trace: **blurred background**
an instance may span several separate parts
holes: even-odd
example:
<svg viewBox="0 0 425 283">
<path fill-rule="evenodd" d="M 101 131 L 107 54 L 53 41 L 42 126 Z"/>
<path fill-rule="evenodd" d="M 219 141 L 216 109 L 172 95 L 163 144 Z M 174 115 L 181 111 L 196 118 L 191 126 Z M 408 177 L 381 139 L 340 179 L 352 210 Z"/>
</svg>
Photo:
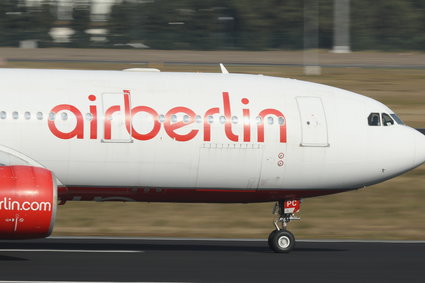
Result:
<svg viewBox="0 0 425 283">
<path fill-rule="evenodd" d="M 73 0 L 1 0 L 0 5 L 0 67 L 17 68 L 106 69 L 119 70 L 134 67 L 153 67 L 168 71 L 219 72 L 218 63 L 224 63 L 230 72 L 255 73 L 313 81 L 351 90 L 381 101 L 394 110 L 409 126 L 425 129 L 425 0 L 201 0 Z M 89 203 L 69 202 L 59 209 L 54 235 L 160 236 L 265 238 L 273 228 L 272 203 L 260 204 L 177 204 L 151 203 Z M 379 185 L 353 192 L 304 200 L 300 215 L 303 220 L 289 224 L 289 228 L 298 238 L 391 239 L 425 240 L 425 165 L 414 171 Z"/>
<path fill-rule="evenodd" d="M 162 0 L 1 0 L 0 5 L 0 46 L 76 47 L 178 49 L 217 50 L 303 49 L 303 35 L 306 11 L 316 10 L 318 25 L 318 48 L 332 49 L 334 45 L 334 15 L 344 15 L 339 25 L 344 25 L 344 19 L 350 21 L 351 50 L 425 50 L 425 1 L 421 0 L 292 0 L 265 0 L 261 1 L 243 0 L 176 0 L 172 1 Z M 310 12 L 307 16 L 316 16 Z"/>
</svg>

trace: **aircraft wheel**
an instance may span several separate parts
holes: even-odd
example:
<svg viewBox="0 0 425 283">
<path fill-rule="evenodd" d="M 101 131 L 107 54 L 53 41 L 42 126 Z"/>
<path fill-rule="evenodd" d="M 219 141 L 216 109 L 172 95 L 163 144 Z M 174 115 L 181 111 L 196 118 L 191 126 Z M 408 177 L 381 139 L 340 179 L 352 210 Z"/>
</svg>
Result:
<svg viewBox="0 0 425 283">
<path fill-rule="evenodd" d="M 271 233 L 270 245 L 273 251 L 277 253 L 288 253 L 294 248 L 295 244 L 295 239 L 294 235 L 290 232 L 286 230 L 278 230 L 280 231 L 275 231 Z"/>
<path fill-rule="evenodd" d="M 273 251 L 272 241 L 273 237 L 276 232 L 278 232 L 278 230 L 275 230 L 271 232 L 268 237 L 268 244 L 271 250 L 272 249 Z"/>
</svg>

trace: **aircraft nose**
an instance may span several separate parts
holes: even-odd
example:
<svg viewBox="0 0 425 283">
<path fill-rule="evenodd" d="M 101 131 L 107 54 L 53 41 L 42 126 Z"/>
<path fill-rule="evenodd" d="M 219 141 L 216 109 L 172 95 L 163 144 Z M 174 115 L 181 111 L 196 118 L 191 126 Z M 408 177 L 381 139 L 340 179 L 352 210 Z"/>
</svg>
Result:
<svg viewBox="0 0 425 283">
<path fill-rule="evenodd" d="M 425 162 L 425 131 L 421 132 L 418 131 L 417 135 L 416 136 L 416 145 L 415 162 L 417 165 L 418 166 Z"/>
</svg>

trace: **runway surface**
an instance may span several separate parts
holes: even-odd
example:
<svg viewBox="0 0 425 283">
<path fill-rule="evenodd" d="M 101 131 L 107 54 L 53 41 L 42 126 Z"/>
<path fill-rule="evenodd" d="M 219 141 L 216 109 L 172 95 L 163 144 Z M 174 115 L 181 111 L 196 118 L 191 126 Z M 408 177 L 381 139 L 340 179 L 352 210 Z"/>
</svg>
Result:
<svg viewBox="0 0 425 283">
<path fill-rule="evenodd" d="M 0 241 L 0 282 L 11 281 L 74 281 L 85 282 L 89 281 L 108 282 L 298 282 L 425 282 L 425 242 L 354 242 L 300 241 L 293 252 L 289 254 L 275 254 L 269 250 L 266 241 L 220 240 L 117 238 L 49 238 L 49 239 L 25 241 Z"/>
</svg>

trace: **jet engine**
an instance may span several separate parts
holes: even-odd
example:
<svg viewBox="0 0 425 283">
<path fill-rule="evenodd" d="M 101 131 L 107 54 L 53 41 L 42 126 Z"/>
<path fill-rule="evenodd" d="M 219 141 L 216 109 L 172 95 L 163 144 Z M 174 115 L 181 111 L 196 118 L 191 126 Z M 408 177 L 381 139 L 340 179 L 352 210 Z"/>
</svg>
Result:
<svg viewBox="0 0 425 283">
<path fill-rule="evenodd" d="M 0 168 L 0 239 L 24 239 L 41 238 L 49 236 L 52 231 L 54 223 L 57 206 L 57 186 L 52 172 L 44 168 L 29 166 L 4 166 Z"/>
</svg>

